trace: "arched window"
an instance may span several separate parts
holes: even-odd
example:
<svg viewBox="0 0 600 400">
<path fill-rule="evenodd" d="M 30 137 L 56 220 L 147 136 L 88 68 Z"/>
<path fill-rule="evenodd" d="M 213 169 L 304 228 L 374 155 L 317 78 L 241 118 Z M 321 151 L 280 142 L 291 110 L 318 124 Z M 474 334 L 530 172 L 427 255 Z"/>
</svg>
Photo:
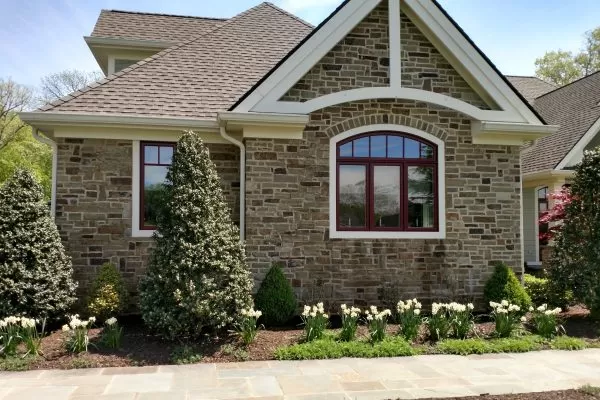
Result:
<svg viewBox="0 0 600 400">
<path fill-rule="evenodd" d="M 415 232 L 437 232 L 439 227 L 438 202 L 438 145 L 408 133 L 392 131 L 377 131 L 352 136 L 336 143 L 335 153 L 336 161 L 336 216 L 336 231 Z"/>
</svg>

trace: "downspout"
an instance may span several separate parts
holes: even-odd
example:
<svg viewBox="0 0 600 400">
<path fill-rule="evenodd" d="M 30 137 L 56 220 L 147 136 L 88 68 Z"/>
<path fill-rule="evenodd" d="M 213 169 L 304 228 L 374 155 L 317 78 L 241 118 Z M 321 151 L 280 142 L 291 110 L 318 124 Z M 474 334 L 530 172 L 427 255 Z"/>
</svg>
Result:
<svg viewBox="0 0 600 400">
<path fill-rule="evenodd" d="M 56 206 L 56 199 L 57 177 L 57 167 L 58 161 L 57 146 L 56 142 L 48 138 L 49 137 L 40 136 L 37 128 L 33 128 L 32 133 L 33 137 L 38 141 L 45 144 L 49 145 L 52 149 L 52 167 L 51 190 L 51 215 L 53 219 L 55 218 Z"/>
<path fill-rule="evenodd" d="M 226 131 L 225 127 L 220 127 L 220 133 L 223 138 L 229 142 L 237 146 L 240 150 L 240 212 L 239 210 L 240 218 L 240 238 L 242 242 L 245 240 L 245 189 L 246 171 L 245 173 L 246 159 L 245 146 L 242 141 L 236 139 L 229 135 Z"/>
</svg>

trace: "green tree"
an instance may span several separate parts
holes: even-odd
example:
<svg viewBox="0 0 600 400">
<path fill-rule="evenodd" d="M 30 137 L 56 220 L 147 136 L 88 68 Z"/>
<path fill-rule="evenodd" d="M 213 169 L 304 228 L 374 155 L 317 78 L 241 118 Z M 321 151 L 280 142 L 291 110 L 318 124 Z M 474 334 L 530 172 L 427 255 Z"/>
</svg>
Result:
<svg viewBox="0 0 600 400">
<path fill-rule="evenodd" d="M 0 150 L 6 146 L 20 133 L 28 127 L 18 116 L 18 113 L 27 109 L 32 105 L 33 94 L 32 90 L 9 79 L 7 80 L 0 78 Z"/>
<path fill-rule="evenodd" d="M 561 293 L 571 289 L 575 300 L 584 304 L 591 310 L 594 316 L 600 317 L 600 184 L 600 148 L 592 151 L 585 151 L 582 162 L 576 167 L 571 188 L 571 200 L 565 207 L 565 216 L 561 228 L 555 238 L 549 269 L 549 275 L 554 292 Z"/>
<path fill-rule="evenodd" d="M 66 255 L 56 226 L 51 217 L 40 186 L 28 171 L 19 169 L 13 175 L 0 189 L 0 315 L 25 315 L 36 318 L 51 317 L 60 315 L 68 310 L 75 300 L 74 293 L 76 286 L 73 280 L 73 271 L 70 258 Z"/>
<path fill-rule="evenodd" d="M 163 202 L 159 205 L 156 224 L 157 228 L 154 238 L 156 246 L 152 254 L 147 274 L 140 284 L 140 306 L 144 320 L 149 327 L 168 338 L 187 337 L 198 337 L 204 329 L 220 329 L 233 322 L 241 309 L 251 306 L 252 282 L 247 268 L 244 247 L 240 240 L 239 229 L 232 223 L 230 213 L 222 192 L 221 181 L 210 158 L 208 149 L 194 132 L 186 132 L 178 142 L 171 166 L 167 174 L 163 195 Z"/>
<path fill-rule="evenodd" d="M 546 52 L 542 57 L 536 59 L 535 63 L 537 76 L 542 79 L 555 84 L 561 86 L 600 70 L 600 27 L 590 31 L 586 32 L 584 36 L 584 44 L 582 49 L 579 53 L 575 54 L 571 52 L 560 50 Z"/>
</svg>

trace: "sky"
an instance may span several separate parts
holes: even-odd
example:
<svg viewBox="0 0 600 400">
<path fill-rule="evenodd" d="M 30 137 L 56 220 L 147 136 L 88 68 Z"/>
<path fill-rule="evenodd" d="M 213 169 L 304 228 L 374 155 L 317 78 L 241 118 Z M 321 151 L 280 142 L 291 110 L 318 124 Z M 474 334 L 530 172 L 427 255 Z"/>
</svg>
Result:
<svg viewBox="0 0 600 400">
<path fill-rule="evenodd" d="M 259 3 L 259 0 L 63 0 L 0 0 L 2 12 L 0 16 L 0 78 L 11 78 L 17 82 L 31 86 L 37 86 L 43 76 L 67 69 L 100 70 L 82 37 L 90 34 L 101 9 L 114 9 L 212 17 L 230 17 Z M 534 75 L 534 61 L 546 51 L 558 49 L 577 51 L 582 47 L 583 33 L 600 25 L 600 7 L 597 0 L 456 0 L 440 0 L 441 4 L 505 75 Z M 332 12 L 342 0 L 270 0 L 279 6 L 316 25 Z"/>
</svg>

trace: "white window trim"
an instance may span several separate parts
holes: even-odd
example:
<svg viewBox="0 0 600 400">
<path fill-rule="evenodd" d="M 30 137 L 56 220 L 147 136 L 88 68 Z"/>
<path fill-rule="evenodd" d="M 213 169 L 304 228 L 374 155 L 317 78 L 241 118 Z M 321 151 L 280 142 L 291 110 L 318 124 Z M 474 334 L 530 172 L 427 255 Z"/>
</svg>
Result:
<svg viewBox="0 0 600 400">
<path fill-rule="evenodd" d="M 132 220 L 131 237 L 150 238 L 156 230 L 140 230 L 140 202 L 141 198 L 140 185 L 140 169 L 141 167 L 140 160 L 141 145 L 139 140 L 134 140 L 132 143 L 132 201 L 131 207 L 132 213 Z"/>
<path fill-rule="evenodd" d="M 329 174 L 330 178 L 329 195 L 329 218 L 330 238 L 337 239 L 444 239 L 446 235 L 445 168 L 445 145 L 442 140 L 428 133 L 411 127 L 391 124 L 375 124 L 352 129 L 330 138 L 329 157 Z M 337 198 L 336 194 L 337 182 L 337 143 L 350 137 L 373 131 L 388 131 L 411 134 L 429 141 L 437 145 L 438 185 L 437 189 L 438 201 L 438 231 L 430 232 L 405 232 L 355 231 L 338 231 L 336 218 L 337 212 Z"/>
</svg>

